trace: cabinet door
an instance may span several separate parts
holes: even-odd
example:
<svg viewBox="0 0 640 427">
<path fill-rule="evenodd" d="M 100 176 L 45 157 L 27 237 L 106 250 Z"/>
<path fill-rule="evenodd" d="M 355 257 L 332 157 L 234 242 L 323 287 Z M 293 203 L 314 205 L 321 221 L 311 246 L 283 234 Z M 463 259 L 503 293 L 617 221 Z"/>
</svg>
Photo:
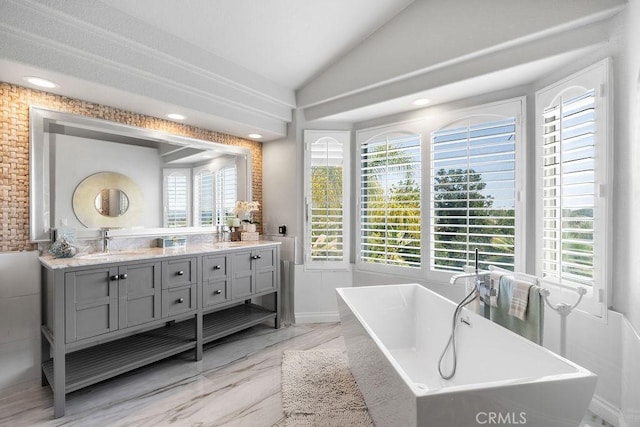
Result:
<svg viewBox="0 0 640 427">
<path fill-rule="evenodd" d="M 163 307 L 162 312 L 162 316 L 165 317 L 188 313 L 196 310 L 197 306 L 196 289 L 196 284 L 188 286 L 163 290 L 162 303 Z"/>
<path fill-rule="evenodd" d="M 249 297 L 254 293 L 254 278 L 252 265 L 253 263 L 251 251 L 243 251 L 241 252 L 233 252 L 228 255 L 231 259 L 232 278 L 231 279 L 231 298 L 234 299 Z"/>
<path fill-rule="evenodd" d="M 277 289 L 277 253 L 275 248 L 261 248 L 254 251 L 254 255 L 253 257 L 256 280 L 256 293 L 264 292 Z"/>
<path fill-rule="evenodd" d="M 196 257 L 190 258 L 181 258 L 168 260 L 162 262 L 162 288 L 166 289 L 174 287 L 180 287 L 188 285 L 197 284 Z"/>
<path fill-rule="evenodd" d="M 65 298 L 66 336 L 65 341 L 69 343 L 82 339 L 101 335 L 118 329 L 118 281 L 119 275 L 117 267 L 106 267 L 65 273 Z"/>
<path fill-rule="evenodd" d="M 121 266 L 119 269 L 119 327 L 123 328 L 145 323 L 161 318 L 161 271 L 159 262 L 153 262 Z"/>
</svg>

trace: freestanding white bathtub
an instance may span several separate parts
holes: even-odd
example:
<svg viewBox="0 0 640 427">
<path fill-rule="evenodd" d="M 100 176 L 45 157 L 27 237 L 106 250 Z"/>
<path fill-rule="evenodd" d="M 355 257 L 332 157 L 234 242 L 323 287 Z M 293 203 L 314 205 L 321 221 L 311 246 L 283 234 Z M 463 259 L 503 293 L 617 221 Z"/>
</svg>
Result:
<svg viewBox="0 0 640 427">
<path fill-rule="evenodd" d="M 520 425 L 528 427 L 579 426 L 593 395 L 597 378 L 593 373 L 467 310 L 463 310 L 456 332 L 458 362 L 456 375 L 450 380 L 443 380 L 438 373 L 438 360 L 449 338 L 455 304 L 418 284 L 344 288 L 337 289 L 339 310 L 350 368 L 363 394 L 371 415 L 377 427 L 395 426 L 473 426 Z"/>
</svg>

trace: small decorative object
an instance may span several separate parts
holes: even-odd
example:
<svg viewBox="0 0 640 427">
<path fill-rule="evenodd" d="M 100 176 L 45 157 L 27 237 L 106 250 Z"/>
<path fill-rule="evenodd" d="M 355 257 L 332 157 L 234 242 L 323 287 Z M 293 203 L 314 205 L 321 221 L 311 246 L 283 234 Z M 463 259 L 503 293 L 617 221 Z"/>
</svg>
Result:
<svg viewBox="0 0 640 427">
<path fill-rule="evenodd" d="M 66 236 L 62 236 L 54 242 L 51 246 L 48 251 L 50 254 L 56 258 L 68 258 L 72 257 L 77 253 L 77 249 Z"/>
<path fill-rule="evenodd" d="M 240 233 L 240 240 L 243 241 L 258 241 L 259 239 L 259 233 L 257 232 L 250 232 L 244 231 Z"/>
<path fill-rule="evenodd" d="M 165 237 L 157 239 L 158 247 L 163 248 L 182 248 L 186 247 L 186 237 L 179 237 L 175 236 L 173 237 Z"/>
<path fill-rule="evenodd" d="M 233 212 L 237 215 L 241 215 L 245 218 L 242 219 L 243 225 L 243 231 L 248 232 L 256 232 L 256 224 L 258 224 L 253 218 L 253 212 L 258 211 L 260 206 L 259 202 L 255 201 L 237 201 Z"/>
</svg>

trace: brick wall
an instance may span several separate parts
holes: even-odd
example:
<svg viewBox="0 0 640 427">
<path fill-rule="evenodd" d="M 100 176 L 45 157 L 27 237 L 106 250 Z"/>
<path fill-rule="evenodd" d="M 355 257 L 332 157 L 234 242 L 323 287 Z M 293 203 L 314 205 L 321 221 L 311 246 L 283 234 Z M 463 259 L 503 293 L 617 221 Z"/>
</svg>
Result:
<svg viewBox="0 0 640 427">
<path fill-rule="evenodd" d="M 28 250 L 36 248 L 29 240 L 29 106 L 35 105 L 67 113 L 77 114 L 170 133 L 230 145 L 249 148 L 252 153 L 253 200 L 259 201 L 262 206 L 262 143 L 144 115 L 80 100 L 0 82 L 0 252 Z M 262 211 L 254 216 L 257 221 L 261 222 Z"/>
</svg>

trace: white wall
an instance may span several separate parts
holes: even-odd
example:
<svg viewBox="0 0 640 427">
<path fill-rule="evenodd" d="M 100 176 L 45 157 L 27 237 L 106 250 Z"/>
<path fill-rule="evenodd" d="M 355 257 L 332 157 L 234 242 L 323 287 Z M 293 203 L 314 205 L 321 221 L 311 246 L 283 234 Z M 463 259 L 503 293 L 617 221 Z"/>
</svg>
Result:
<svg viewBox="0 0 640 427">
<path fill-rule="evenodd" d="M 617 243 L 614 252 L 614 281 L 615 285 L 613 305 L 626 315 L 636 331 L 640 330 L 640 275 L 637 268 L 640 251 L 640 225 L 637 220 L 640 210 L 640 52 L 640 2 L 633 0 L 628 5 L 622 27 L 624 43 L 617 66 L 617 78 L 615 130 L 616 134 L 615 157 L 616 169 L 614 181 L 616 190 L 615 201 L 614 236 Z"/>
<path fill-rule="evenodd" d="M 37 251 L 23 252 L 0 253 L 0 390 L 16 388 L 25 383 L 31 383 L 40 376 L 40 326 L 41 322 L 40 291 L 40 267 Z"/>
<path fill-rule="evenodd" d="M 623 321 L 622 342 L 622 406 L 622 410 L 625 420 L 630 427 L 640 427 L 640 335 L 626 319 Z"/>
<path fill-rule="evenodd" d="M 142 147 L 57 134 L 51 136 L 51 140 L 55 140 L 55 208 L 56 227 L 60 225 L 58 221 L 66 219 L 69 227 L 76 227 L 79 231 L 86 228 L 77 220 L 72 208 L 73 193 L 80 182 L 89 176 L 99 172 L 118 172 L 131 178 L 140 188 L 144 196 L 144 212 L 142 216 L 145 227 L 162 227 L 162 175 L 160 158 L 156 149 Z"/>
</svg>

